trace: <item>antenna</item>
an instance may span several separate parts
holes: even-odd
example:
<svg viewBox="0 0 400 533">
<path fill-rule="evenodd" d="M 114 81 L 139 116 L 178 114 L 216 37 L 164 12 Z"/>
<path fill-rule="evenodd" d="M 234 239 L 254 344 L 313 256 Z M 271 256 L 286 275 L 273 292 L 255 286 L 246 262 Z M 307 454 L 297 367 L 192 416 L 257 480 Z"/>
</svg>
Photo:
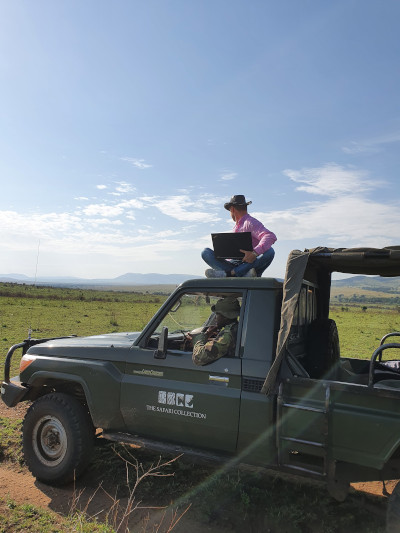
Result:
<svg viewBox="0 0 400 533">
<path fill-rule="evenodd" d="M 38 264 L 39 260 L 40 244 L 40 238 L 38 242 L 37 254 L 35 272 L 34 283 L 34 287 L 36 287 L 37 278 Z M 28 338 L 29 342 L 31 340 L 32 332 L 32 311 L 31 309 L 30 324 L 28 330 Z"/>
</svg>

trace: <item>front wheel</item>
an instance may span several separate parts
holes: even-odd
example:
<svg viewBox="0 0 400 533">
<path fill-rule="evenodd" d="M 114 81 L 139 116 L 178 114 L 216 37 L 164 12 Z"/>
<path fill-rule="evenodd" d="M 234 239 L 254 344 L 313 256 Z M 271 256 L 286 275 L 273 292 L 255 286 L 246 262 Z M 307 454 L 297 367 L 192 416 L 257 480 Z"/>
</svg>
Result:
<svg viewBox="0 0 400 533">
<path fill-rule="evenodd" d="M 23 448 L 25 461 L 29 469 L 36 478 L 45 483 L 59 485 L 67 483 L 80 475 L 88 465 L 94 441 L 94 428 L 86 408 L 72 396 L 62 393 L 51 393 L 38 399 L 28 410 L 23 423 Z"/>
</svg>

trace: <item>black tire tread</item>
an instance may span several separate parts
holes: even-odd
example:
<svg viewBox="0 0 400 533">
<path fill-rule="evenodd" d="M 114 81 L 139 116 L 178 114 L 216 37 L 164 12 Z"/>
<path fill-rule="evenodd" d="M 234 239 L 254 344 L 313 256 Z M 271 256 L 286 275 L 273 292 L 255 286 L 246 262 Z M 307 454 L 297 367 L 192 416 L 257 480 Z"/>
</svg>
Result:
<svg viewBox="0 0 400 533">
<path fill-rule="evenodd" d="M 400 483 L 397 483 L 388 501 L 386 520 L 386 533 L 400 533 Z"/>
<path fill-rule="evenodd" d="M 55 392 L 40 397 L 29 407 L 24 420 L 22 430 L 22 438 L 25 461 L 29 470 L 38 480 L 48 484 L 57 485 L 66 484 L 79 476 L 89 463 L 94 440 L 94 430 L 90 416 L 84 406 L 75 398 L 69 394 Z M 40 463 L 31 445 L 31 431 L 36 419 L 49 411 L 64 418 L 70 429 L 73 444 L 73 448 L 69 453 L 68 459 L 53 469 Z"/>
</svg>

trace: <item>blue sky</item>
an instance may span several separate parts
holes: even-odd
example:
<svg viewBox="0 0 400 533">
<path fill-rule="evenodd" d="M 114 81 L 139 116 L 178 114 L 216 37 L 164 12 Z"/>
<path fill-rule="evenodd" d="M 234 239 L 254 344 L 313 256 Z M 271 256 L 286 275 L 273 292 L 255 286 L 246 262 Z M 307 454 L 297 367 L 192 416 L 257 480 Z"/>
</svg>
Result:
<svg viewBox="0 0 400 533">
<path fill-rule="evenodd" d="M 0 2 L 0 225 L 1 273 L 35 274 L 46 276 L 114 277 L 128 272 L 204 274 L 200 251 L 211 244 L 210 232 L 231 230 L 232 222 L 222 205 L 234 194 L 245 194 L 253 203 L 250 211 L 277 235 L 276 256 L 267 275 L 283 277 L 288 252 L 295 248 L 399 245 L 400 79 L 399 1 L 337 0 L 332 2 L 312 0 L 145 0 L 84 0 L 23 0 Z"/>
</svg>

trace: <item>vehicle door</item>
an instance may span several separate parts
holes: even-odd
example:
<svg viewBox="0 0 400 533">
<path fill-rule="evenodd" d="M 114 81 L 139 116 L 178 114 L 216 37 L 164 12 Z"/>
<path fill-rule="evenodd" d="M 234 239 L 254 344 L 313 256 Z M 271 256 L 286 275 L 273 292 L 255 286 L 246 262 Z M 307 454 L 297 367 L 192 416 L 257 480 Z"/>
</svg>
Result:
<svg viewBox="0 0 400 533">
<path fill-rule="evenodd" d="M 239 354 L 240 333 L 245 299 L 242 291 L 208 291 L 177 294 L 175 299 L 157 316 L 130 351 L 121 391 L 121 409 L 128 431 L 145 436 L 229 452 L 235 452 L 238 432 L 241 386 L 241 361 Z M 186 332 L 199 333 L 199 328 L 213 320 L 212 306 L 218 299 L 229 295 L 236 297 L 241 305 L 241 314 L 239 318 L 238 337 L 234 354 L 230 357 L 225 356 L 205 366 L 195 366 L 192 360 L 192 346 L 183 338 Z M 169 329 L 166 339 L 166 348 L 159 350 L 164 327 Z"/>
<path fill-rule="evenodd" d="M 312 344 L 314 352 L 310 360 L 310 344 L 305 344 L 305 324 L 312 324 L 307 334 L 315 337 L 317 332 L 312 326 L 315 316 L 315 303 L 312 287 L 300 293 L 297 315 L 292 328 L 285 367 L 292 372 L 281 381 L 277 404 L 277 440 L 279 461 L 280 465 L 311 474 L 326 476 L 332 473 L 338 463 L 353 463 L 379 471 L 398 445 L 400 428 L 396 398 L 399 394 L 399 389 L 385 386 L 385 381 L 375 383 L 369 376 L 370 363 L 366 360 L 339 357 L 339 339 L 330 333 L 330 328 L 325 329 L 321 320 L 317 321 L 319 329 L 318 342 Z M 326 326 L 331 321 L 324 318 Z M 337 354 L 337 359 L 332 357 L 333 352 Z M 318 376 L 322 367 L 325 372 Z M 391 374 L 388 370 L 383 377 Z M 326 361 L 333 366 L 328 368 Z M 302 363 L 306 362 L 307 371 Z M 319 362 L 311 365 L 310 361 Z"/>
<path fill-rule="evenodd" d="M 381 387 L 379 383 L 372 387 L 364 384 L 294 377 L 281 384 L 277 412 L 279 457 L 281 466 L 285 466 L 315 474 L 325 476 L 334 470 L 335 465 L 341 462 L 356 464 L 372 469 L 376 472 L 380 471 L 399 445 L 400 424 L 397 405 L 400 389 Z"/>
</svg>

